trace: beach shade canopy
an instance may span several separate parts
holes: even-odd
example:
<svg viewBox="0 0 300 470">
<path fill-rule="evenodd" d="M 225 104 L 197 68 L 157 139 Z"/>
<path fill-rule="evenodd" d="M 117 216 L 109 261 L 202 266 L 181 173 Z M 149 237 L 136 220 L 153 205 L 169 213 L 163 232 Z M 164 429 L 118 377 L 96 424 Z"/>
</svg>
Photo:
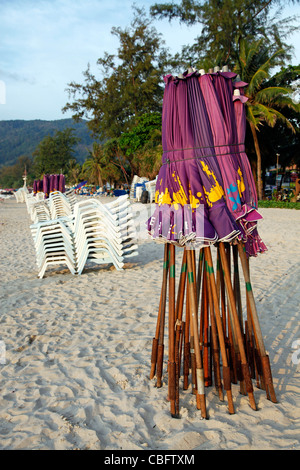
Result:
<svg viewBox="0 0 300 470">
<path fill-rule="evenodd" d="M 159 241 L 167 241 L 183 246 L 188 243 L 194 246 L 213 244 L 217 241 L 231 242 L 236 239 L 246 242 L 249 236 L 257 241 L 252 246 L 252 255 L 265 250 L 265 245 L 261 242 L 256 228 L 257 222 L 261 217 L 257 210 L 257 196 L 250 165 L 244 148 L 245 132 L 245 97 L 240 93 L 241 99 L 237 100 L 237 91 L 247 84 L 243 81 L 240 88 L 235 86 L 233 80 L 237 75 L 230 72 L 220 72 L 199 75 L 196 71 L 176 77 L 170 75 L 164 76 L 165 86 L 162 117 L 162 144 L 163 148 L 162 163 L 157 179 L 155 199 L 156 205 L 154 213 L 147 222 L 149 232 L 153 238 Z"/>
</svg>

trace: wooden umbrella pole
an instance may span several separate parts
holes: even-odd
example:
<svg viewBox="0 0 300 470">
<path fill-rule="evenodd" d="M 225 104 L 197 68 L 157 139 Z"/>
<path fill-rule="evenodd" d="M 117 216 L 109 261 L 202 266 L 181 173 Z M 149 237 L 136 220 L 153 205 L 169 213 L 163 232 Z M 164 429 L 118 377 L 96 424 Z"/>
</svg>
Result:
<svg viewBox="0 0 300 470">
<path fill-rule="evenodd" d="M 162 385 L 163 359 L 164 353 L 164 340 L 165 318 L 166 303 L 167 289 L 167 284 L 169 264 L 169 243 L 165 243 L 165 250 L 163 270 L 163 278 L 162 299 L 162 303 L 160 323 L 159 330 L 158 344 L 157 351 L 157 381 L 156 385 L 159 389 Z"/>
<path fill-rule="evenodd" d="M 202 247 L 199 251 L 198 267 L 197 280 L 197 284 L 196 282 L 197 288 L 197 311 L 199 308 L 200 297 L 201 279 L 203 271 L 204 252 Z"/>
<path fill-rule="evenodd" d="M 240 324 L 240 328 L 244 339 L 245 350 L 247 350 L 245 341 L 244 332 L 244 327 L 242 311 L 242 307 L 240 287 L 239 273 L 238 260 L 238 255 L 237 246 L 233 244 L 232 248 L 233 258 L 233 285 L 237 311 Z M 246 395 L 245 383 L 243 379 L 243 375 L 240 369 L 241 365 L 240 364 L 240 356 L 239 353 L 237 358 L 238 364 L 238 379 L 240 382 L 240 394 Z M 248 362 L 248 357 L 247 360 Z"/>
<path fill-rule="evenodd" d="M 246 287 L 246 291 L 249 302 L 250 311 L 252 322 L 255 339 L 258 347 L 261 358 L 262 370 L 263 375 L 267 394 L 268 398 L 270 397 L 272 402 L 276 403 L 277 401 L 273 384 L 272 376 L 269 358 L 266 352 L 263 339 L 255 303 L 250 277 L 245 248 L 242 244 L 238 244 L 238 250 L 241 261 Z"/>
<path fill-rule="evenodd" d="M 226 311 L 226 297 L 225 293 L 224 276 L 223 271 L 220 260 L 219 248 L 217 245 L 217 259 L 220 277 L 220 300 L 222 317 L 222 322 L 224 337 L 226 347 L 227 357 L 230 357 L 229 345 L 228 343 L 227 332 Z"/>
<path fill-rule="evenodd" d="M 158 346 L 160 330 L 160 326 L 163 308 L 165 308 L 166 296 L 166 289 L 168 269 L 168 244 L 165 244 L 164 250 L 163 271 L 162 287 L 161 292 L 159 309 L 156 327 L 155 337 L 153 338 L 152 347 L 151 362 L 150 379 L 153 379 L 156 370 L 158 351 Z"/>
<path fill-rule="evenodd" d="M 227 309 L 228 329 L 228 333 L 229 347 L 231 366 L 232 382 L 236 384 L 238 381 L 238 366 L 237 362 L 238 356 L 238 351 L 239 351 L 234 327 L 233 316 L 231 309 L 231 305 L 227 298 Z M 228 264 L 229 276 L 231 279 L 231 260 L 230 245 L 226 243 L 225 247 L 226 257 Z M 224 276 L 224 271 L 222 266 L 223 278 Z M 224 286 L 225 284 L 225 278 L 224 280 Z M 226 285 L 225 290 L 226 292 Z"/>
<path fill-rule="evenodd" d="M 188 283 L 190 306 L 190 311 L 191 325 L 193 333 L 195 339 L 194 344 L 195 350 L 196 368 L 197 390 L 197 406 L 200 406 L 201 411 L 201 415 L 203 418 L 207 418 L 205 395 L 204 376 L 201 357 L 198 334 L 197 315 L 197 307 L 195 295 L 194 279 L 193 266 L 193 255 L 191 250 L 187 250 L 188 279 Z"/>
<path fill-rule="evenodd" d="M 186 254 L 186 250 L 184 249 L 182 261 L 181 271 L 179 283 L 175 317 L 176 318 L 175 329 L 175 362 L 176 366 L 175 387 L 176 396 L 175 401 L 175 415 L 179 417 L 179 382 L 181 362 L 181 353 L 183 330 L 183 324 L 182 319 L 184 299 L 185 292 L 186 274 L 187 269 Z"/>
<path fill-rule="evenodd" d="M 175 245 L 170 244 L 170 254 L 169 277 L 169 328 L 168 359 L 168 385 L 170 405 L 170 409 L 172 417 L 176 417 L 175 407 L 176 391 L 176 375 L 175 352 Z"/>
<path fill-rule="evenodd" d="M 203 362 L 204 374 L 205 386 L 212 386 L 211 362 L 211 357 L 209 353 L 210 342 L 209 333 L 210 328 L 209 323 L 209 312 L 207 286 L 207 279 L 206 275 L 203 275 L 202 282 L 202 288 L 201 311 L 201 334 L 200 338 L 203 338 Z M 203 262 L 203 270 L 205 274 L 205 265 Z"/>
<path fill-rule="evenodd" d="M 219 343 L 220 347 L 223 366 L 223 374 L 224 388 L 226 392 L 227 396 L 228 404 L 228 409 L 230 414 L 234 414 L 234 409 L 231 386 L 230 371 L 226 348 L 225 338 L 219 305 L 216 285 L 215 280 L 210 246 L 205 249 L 205 260 L 207 264 L 207 275 L 210 286 L 209 293 L 211 301 L 214 305 L 214 310 L 215 318 L 218 334 Z"/>
<path fill-rule="evenodd" d="M 215 387 L 219 395 L 220 400 L 223 401 L 224 399 L 222 386 L 220 364 L 220 355 L 218 337 L 215 319 L 214 312 L 214 307 L 218 308 L 213 302 L 210 281 L 210 273 L 213 272 L 213 268 L 208 265 L 207 258 L 207 253 L 205 253 L 206 274 L 207 278 L 207 287 L 209 306 L 211 322 L 211 328 L 212 336 L 211 340 L 212 342 L 212 346 L 211 350 L 212 352 L 213 366 L 215 378 Z M 217 298 L 217 292 L 216 295 L 215 301 Z"/>
<path fill-rule="evenodd" d="M 233 290 L 231 283 L 230 275 L 224 245 L 222 242 L 219 246 L 220 250 L 221 263 L 224 271 L 225 283 L 227 294 L 231 309 L 236 337 L 240 353 L 241 360 L 241 364 L 243 375 L 245 382 L 246 390 L 248 394 L 251 408 L 256 410 L 256 406 L 253 392 L 253 388 L 247 360 L 244 345 L 243 337 L 241 331 L 237 312 L 235 304 L 235 300 Z"/>
<path fill-rule="evenodd" d="M 256 379 L 257 388 L 264 388 L 263 383 L 261 385 L 260 380 L 263 382 L 261 370 L 261 363 L 259 355 L 257 351 L 256 346 L 253 330 L 252 321 L 248 296 L 246 294 L 247 317 L 248 344 L 249 354 L 251 358 L 249 362 L 252 369 L 252 378 Z"/>
<path fill-rule="evenodd" d="M 186 390 L 188 389 L 189 380 L 190 358 L 190 314 L 189 312 L 190 308 L 189 295 L 189 291 L 187 287 L 186 289 L 186 318 L 184 332 L 184 347 L 183 370 L 183 389 Z"/>
</svg>

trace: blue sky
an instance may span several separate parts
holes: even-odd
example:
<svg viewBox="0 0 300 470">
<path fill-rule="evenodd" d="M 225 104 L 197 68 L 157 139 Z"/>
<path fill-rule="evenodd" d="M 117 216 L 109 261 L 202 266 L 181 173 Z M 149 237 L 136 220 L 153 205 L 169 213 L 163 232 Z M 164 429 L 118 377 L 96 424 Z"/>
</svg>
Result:
<svg viewBox="0 0 300 470">
<path fill-rule="evenodd" d="M 50 120 L 70 117 L 70 114 L 62 114 L 61 110 L 69 98 L 66 91 L 68 82 L 73 81 L 83 83 L 83 72 L 90 62 L 93 72 L 97 72 L 96 63 L 98 58 L 103 56 L 104 51 L 115 54 L 118 44 L 117 38 L 111 34 L 111 27 L 116 26 L 125 27 L 129 25 L 132 18 L 132 0 L 0 0 L 1 23 L 0 36 L 0 120 L 21 119 L 43 119 Z M 156 20 L 153 25 L 162 33 L 167 46 L 173 52 L 179 51 L 182 45 L 191 43 L 200 31 L 199 26 L 188 28 L 176 22 L 172 23 Z M 300 32 L 292 36 L 289 41 L 296 48 L 296 56 L 291 63 L 300 63 Z M 154 4 L 156 0 L 136 0 L 136 6 L 145 7 L 147 13 L 150 6 Z M 284 17 L 293 14 L 300 14 L 300 4 L 284 11 Z"/>
</svg>

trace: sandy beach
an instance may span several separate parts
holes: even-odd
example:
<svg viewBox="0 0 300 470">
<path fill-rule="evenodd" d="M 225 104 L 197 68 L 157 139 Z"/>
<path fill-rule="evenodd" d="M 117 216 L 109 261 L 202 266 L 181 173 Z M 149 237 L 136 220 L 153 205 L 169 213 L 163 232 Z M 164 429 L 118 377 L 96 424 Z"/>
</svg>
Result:
<svg viewBox="0 0 300 470">
<path fill-rule="evenodd" d="M 67 268 L 50 269 L 42 280 L 38 278 L 34 247 L 30 230 L 31 221 L 24 203 L 17 203 L 14 197 L 0 202 L 0 299 L 0 340 L 5 349 L 0 358 L 0 449 L 5 450 L 194 450 L 300 450 L 300 396 L 299 391 L 300 363 L 300 332 L 299 325 L 300 303 L 300 211 L 281 209 L 260 209 L 264 218 L 259 224 L 259 232 L 269 251 L 251 260 L 250 265 L 253 289 L 266 348 L 269 354 L 278 404 L 267 401 L 265 392 L 253 387 L 258 410 L 251 410 L 247 396 L 240 395 L 238 386 L 232 386 L 236 414 L 228 415 L 226 401 L 220 402 L 213 386 L 206 390 L 209 420 L 202 419 L 190 389 L 180 392 L 180 419 L 174 419 L 170 416 L 166 385 L 159 389 L 155 387 L 155 380 L 149 380 L 152 340 L 155 330 L 161 286 L 163 246 L 145 238 L 139 239 L 139 253 L 121 272 L 106 266 L 87 267 L 80 276 L 72 275 Z M 145 209 L 141 204 L 133 204 L 135 210 L 142 216 Z M 178 273 L 181 260 L 178 255 Z"/>
</svg>

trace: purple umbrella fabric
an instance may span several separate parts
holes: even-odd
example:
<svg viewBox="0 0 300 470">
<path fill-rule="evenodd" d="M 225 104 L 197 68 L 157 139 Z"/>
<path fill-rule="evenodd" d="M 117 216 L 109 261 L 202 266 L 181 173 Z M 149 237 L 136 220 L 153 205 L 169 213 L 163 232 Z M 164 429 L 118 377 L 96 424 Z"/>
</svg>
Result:
<svg viewBox="0 0 300 470">
<path fill-rule="evenodd" d="M 60 174 L 59 177 L 58 190 L 62 193 L 66 192 L 65 191 L 65 176 L 62 174 Z"/>
<path fill-rule="evenodd" d="M 215 153 L 213 138 L 204 98 L 202 94 L 198 79 L 195 73 L 187 76 L 188 99 L 194 140 L 193 141 L 196 161 L 198 168 L 198 173 L 201 180 L 208 208 L 208 213 L 209 219 L 217 231 L 219 241 L 230 241 L 239 235 L 239 228 L 227 207 L 223 187 L 222 176 Z"/>
<path fill-rule="evenodd" d="M 43 191 L 45 195 L 45 199 L 48 198 L 49 194 L 49 175 L 47 174 L 45 174 L 43 178 Z"/>
<path fill-rule="evenodd" d="M 37 192 L 43 192 L 43 184 L 42 180 L 37 180 Z"/>
<path fill-rule="evenodd" d="M 232 147 L 230 147 L 230 136 L 227 131 L 225 122 L 226 121 L 220 107 L 219 100 L 213 81 L 213 77 L 209 74 L 206 74 L 199 77 L 199 82 L 206 104 L 212 131 L 216 155 L 222 175 L 224 191 L 228 208 L 236 219 L 243 214 L 242 205 L 240 194 L 243 188 L 238 170 L 238 165 L 236 159 L 234 156 Z"/>
<path fill-rule="evenodd" d="M 244 97 L 239 100 L 234 98 L 235 84 L 232 79 L 237 75 L 230 72 L 199 75 L 194 72 L 183 74 L 180 78 L 170 75 L 164 76 L 165 86 L 162 117 L 162 144 L 163 148 L 162 163 L 157 179 L 155 199 L 156 205 L 154 213 L 147 222 L 148 230 L 152 237 L 158 241 L 171 242 L 181 245 L 191 244 L 193 248 L 198 245 L 213 244 L 217 241 L 232 241 L 239 239 L 247 243 L 246 251 L 250 257 L 266 249 L 257 232 L 257 220 L 261 217 L 256 210 L 257 204 L 256 191 L 249 162 L 244 150 L 245 122 Z M 240 86 L 245 86 L 243 81 Z"/>
<path fill-rule="evenodd" d="M 192 239 L 194 243 L 214 243 L 217 239 L 217 233 L 207 217 L 207 207 L 203 196 L 204 192 L 199 177 L 198 165 L 195 159 L 192 130 L 190 122 L 187 98 L 187 89 L 185 80 L 179 80 L 169 75 L 164 78 L 166 83 L 163 106 L 162 125 L 162 138 L 163 148 L 162 165 L 157 179 L 156 190 L 156 200 L 157 206 L 154 213 L 148 222 L 148 230 L 155 239 L 159 238 L 179 244 L 185 244 Z"/>
</svg>

